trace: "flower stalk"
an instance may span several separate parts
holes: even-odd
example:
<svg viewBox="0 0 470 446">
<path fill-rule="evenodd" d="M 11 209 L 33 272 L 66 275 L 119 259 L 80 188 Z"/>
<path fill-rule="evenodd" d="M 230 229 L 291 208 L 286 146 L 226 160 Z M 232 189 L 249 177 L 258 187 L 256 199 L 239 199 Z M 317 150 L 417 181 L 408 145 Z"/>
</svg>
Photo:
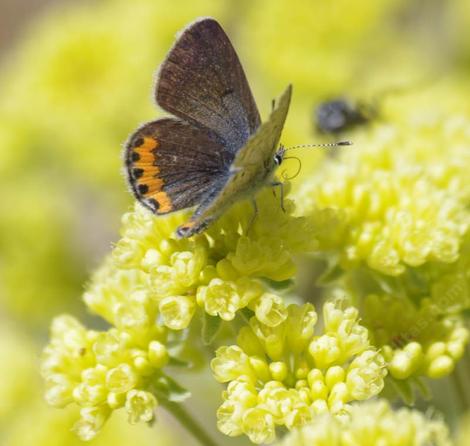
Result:
<svg viewBox="0 0 470 446">
<path fill-rule="evenodd" d="M 218 444 L 213 440 L 209 434 L 203 427 L 189 412 L 182 404 L 166 400 L 160 401 L 160 405 L 166 409 L 202 446 L 218 446 Z"/>
</svg>

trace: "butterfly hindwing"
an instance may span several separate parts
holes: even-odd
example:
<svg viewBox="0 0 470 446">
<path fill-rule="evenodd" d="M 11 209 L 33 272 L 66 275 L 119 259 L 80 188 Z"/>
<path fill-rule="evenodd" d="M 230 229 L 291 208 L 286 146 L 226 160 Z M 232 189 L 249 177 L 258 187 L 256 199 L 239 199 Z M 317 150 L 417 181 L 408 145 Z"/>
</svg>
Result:
<svg viewBox="0 0 470 446">
<path fill-rule="evenodd" d="M 127 176 L 134 194 L 142 204 L 157 214 L 164 214 L 193 206 L 201 202 L 202 198 L 211 190 L 216 190 L 223 187 L 228 177 L 229 167 L 234 157 L 226 150 L 220 137 L 213 131 L 196 127 L 188 123 L 172 118 L 164 118 L 146 124 L 136 131 L 129 139 L 125 152 Z"/>
<path fill-rule="evenodd" d="M 206 18 L 197 21 L 187 27 L 182 33 L 160 68 L 156 89 L 156 101 L 166 111 L 190 123 L 211 129 L 224 139 L 227 150 L 234 153 L 243 146 L 250 135 L 254 133 L 260 124 L 260 117 L 244 72 L 237 55 L 229 39 L 219 24 L 214 19 Z"/>
<path fill-rule="evenodd" d="M 211 196 L 207 195 L 190 220 L 179 232 L 187 236 L 201 231 L 224 210 L 236 201 L 253 193 L 268 181 L 275 167 L 274 160 L 274 155 L 277 150 L 282 131 L 289 107 L 292 91 L 290 84 L 279 99 L 268 120 L 261 125 L 255 134 L 250 137 L 246 144 L 237 154 L 235 159 L 231 165 L 230 177 L 222 189 Z"/>
</svg>

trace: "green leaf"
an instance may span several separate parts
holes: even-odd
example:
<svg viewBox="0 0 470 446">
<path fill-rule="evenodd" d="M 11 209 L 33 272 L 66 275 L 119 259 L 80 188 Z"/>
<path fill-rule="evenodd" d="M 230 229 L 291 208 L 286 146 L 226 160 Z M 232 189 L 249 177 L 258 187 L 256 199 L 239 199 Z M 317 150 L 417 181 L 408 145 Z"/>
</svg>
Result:
<svg viewBox="0 0 470 446">
<path fill-rule="evenodd" d="M 189 398 L 191 395 L 190 391 L 189 391 L 167 375 L 162 375 L 156 379 L 153 385 L 153 391 L 158 399 L 165 399 L 169 401 L 176 402 L 182 402 Z"/>
<path fill-rule="evenodd" d="M 215 316 L 211 316 L 204 311 L 203 316 L 202 332 L 201 334 L 204 345 L 209 345 L 212 343 L 219 332 L 221 327 L 222 321 L 219 317 Z"/>
</svg>

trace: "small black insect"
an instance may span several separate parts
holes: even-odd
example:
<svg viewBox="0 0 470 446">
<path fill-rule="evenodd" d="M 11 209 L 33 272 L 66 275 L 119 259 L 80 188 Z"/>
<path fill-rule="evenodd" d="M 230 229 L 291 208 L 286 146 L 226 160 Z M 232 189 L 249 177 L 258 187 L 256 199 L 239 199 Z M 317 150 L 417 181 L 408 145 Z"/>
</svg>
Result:
<svg viewBox="0 0 470 446">
<path fill-rule="evenodd" d="M 377 116 L 377 110 L 374 106 L 360 102 L 354 103 L 344 98 L 336 98 L 320 103 L 314 110 L 313 120 L 318 131 L 322 133 L 335 135 L 360 125 L 366 124 L 371 120 Z"/>
</svg>

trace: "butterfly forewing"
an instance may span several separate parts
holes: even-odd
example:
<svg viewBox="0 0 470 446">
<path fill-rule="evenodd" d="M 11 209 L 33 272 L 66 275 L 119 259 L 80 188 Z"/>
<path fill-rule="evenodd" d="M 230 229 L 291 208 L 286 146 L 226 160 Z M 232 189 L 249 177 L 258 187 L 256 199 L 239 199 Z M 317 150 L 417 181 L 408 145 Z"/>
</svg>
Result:
<svg viewBox="0 0 470 446">
<path fill-rule="evenodd" d="M 234 153 L 242 147 L 250 135 L 254 133 L 260 124 L 260 117 L 244 72 L 237 55 L 229 39 L 219 24 L 214 19 L 206 18 L 194 22 L 185 29 L 161 66 L 156 89 L 156 100 L 163 109 L 188 122 L 211 129 L 223 138 L 227 149 Z"/>
<path fill-rule="evenodd" d="M 234 156 L 225 150 L 220 137 L 214 132 L 204 128 L 200 128 L 173 118 L 164 118 L 146 124 L 136 131 L 130 138 L 126 146 L 126 167 L 128 179 L 135 196 L 142 204 L 158 214 L 164 214 L 196 205 L 209 191 L 223 187 L 229 176 L 227 172 Z"/>
<path fill-rule="evenodd" d="M 267 121 L 263 123 L 256 133 L 249 139 L 244 147 L 237 152 L 235 159 L 231 167 L 233 171 L 265 166 L 273 160 L 274 155 L 278 148 L 280 138 L 288 112 L 290 104 L 293 86 L 289 85 L 279 98 Z"/>
<path fill-rule="evenodd" d="M 282 131 L 289 107 L 293 87 L 288 86 L 278 101 L 268 120 L 261 125 L 257 131 L 237 154 L 235 159 L 231 166 L 231 172 L 230 179 L 225 183 L 223 188 L 216 194 L 203 201 L 191 219 L 190 223 L 184 227 L 189 233 L 198 232 L 207 226 L 208 222 L 213 220 L 226 208 L 238 199 L 253 193 L 268 180 L 274 167 L 273 160 L 274 155 L 277 150 Z"/>
</svg>

